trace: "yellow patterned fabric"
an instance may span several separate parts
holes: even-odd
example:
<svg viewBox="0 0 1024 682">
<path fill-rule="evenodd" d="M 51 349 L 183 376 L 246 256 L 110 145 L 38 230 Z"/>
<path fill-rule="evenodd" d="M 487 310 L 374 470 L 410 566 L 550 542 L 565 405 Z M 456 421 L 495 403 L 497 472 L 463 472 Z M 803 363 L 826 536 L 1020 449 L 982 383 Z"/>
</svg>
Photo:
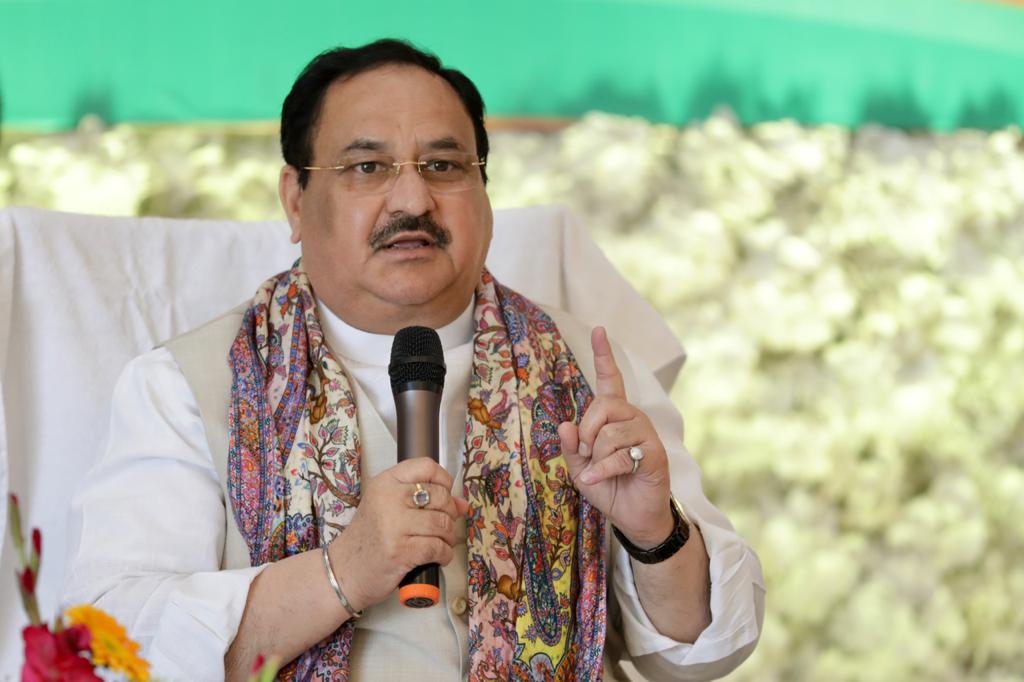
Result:
<svg viewBox="0 0 1024 682">
<path fill-rule="evenodd" d="M 562 454 L 557 429 L 563 421 L 578 421 L 592 399 L 592 392 L 552 320 L 537 306 L 498 283 L 486 272 L 476 293 L 474 353 L 464 465 L 464 494 L 472 507 L 468 530 L 470 617 L 470 680 L 600 680 L 606 619 L 606 584 L 603 516 L 575 490 Z"/>
</svg>

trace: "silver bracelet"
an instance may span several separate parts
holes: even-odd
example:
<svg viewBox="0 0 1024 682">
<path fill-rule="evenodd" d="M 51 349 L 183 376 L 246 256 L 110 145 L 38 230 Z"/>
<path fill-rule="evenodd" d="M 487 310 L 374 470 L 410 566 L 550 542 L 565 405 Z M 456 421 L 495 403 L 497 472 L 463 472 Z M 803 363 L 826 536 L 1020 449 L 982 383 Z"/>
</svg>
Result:
<svg viewBox="0 0 1024 682">
<path fill-rule="evenodd" d="M 350 615 L 353 620 L 360 619 L 363 615 L 363 611 L 355 609 L 343 593 L 338 582 L 330 562 L 329 554 L 328 550 L 330 543 L 324 544 L 322 554 L 324 567 L 325 567 L 330 584 L 342 605 Z"/>
</svg>

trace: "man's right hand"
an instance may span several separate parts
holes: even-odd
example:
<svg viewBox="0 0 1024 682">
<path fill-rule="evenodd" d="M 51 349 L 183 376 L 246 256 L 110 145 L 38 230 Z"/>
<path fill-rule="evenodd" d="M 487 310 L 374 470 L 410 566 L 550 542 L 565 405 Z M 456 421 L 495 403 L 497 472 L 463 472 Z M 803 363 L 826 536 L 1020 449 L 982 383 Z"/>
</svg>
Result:
<svg viewBox="0 0 1024 682">
<path fill-rule="evenodd" d="M 398 587 L 402 578 L 415 567 L 431 563 L 446 565 L 453 559 L 453 547 L 456 543 L 456 523 L 463 522 L 468 513 L 468 502 L 451 494 L 453 480 L 450 474 L 436 462 L 424 457 L 403 461 L 364 483 L 360 503 L 351 523 L 331 544 L 329 551 L 342 591 L 356 609 L 360 610 L 387 599 Z M 416 482 L 429 492 L 430 502 L 424 509 L 417 508 L 412 501 Z"/>
</svg>

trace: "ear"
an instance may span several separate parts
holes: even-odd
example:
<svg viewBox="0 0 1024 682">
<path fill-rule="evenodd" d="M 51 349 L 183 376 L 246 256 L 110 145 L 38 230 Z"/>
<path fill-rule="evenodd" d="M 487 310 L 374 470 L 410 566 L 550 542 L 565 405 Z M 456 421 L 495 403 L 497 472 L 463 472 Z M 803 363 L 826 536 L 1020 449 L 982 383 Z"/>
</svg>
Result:
<svg viewBox="0 0 1024 682">
<path fill-rule="evenodd" d="M 299 243 L 301 239 L 301 220 L 300 205 L 303 189 L 300 185 L 298 179 L 299 172 L 295 167 L 286 164 L 282 168 L 279 178 L 279 197 L 280 201 L 292 230 L 290 239 L 292 243 Z"/>
</svg>

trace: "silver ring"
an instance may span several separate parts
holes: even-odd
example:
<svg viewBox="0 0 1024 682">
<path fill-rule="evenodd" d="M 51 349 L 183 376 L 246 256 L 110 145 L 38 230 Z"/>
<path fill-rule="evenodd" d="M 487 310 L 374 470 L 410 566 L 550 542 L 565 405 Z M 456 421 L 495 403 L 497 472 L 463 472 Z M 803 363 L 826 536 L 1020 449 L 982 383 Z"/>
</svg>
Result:
<svg viewBox="0 0 1024 682">
<path fill-rule="evenodd" d="M 415 485 L 415 489 L 412 495 L 413 504 L 418 508 L 422 509 L 428 506 L 430 502 L 430 494 L 418 481 Z"/>
<path fill-rule="evenodd" d="M 632 467 L 631 474 L 635 474 L 638 469 L 641 460 L 644 458 L 645 454 L 643 450 L 640 446 L 633 446 L 629 448 L 628 453 L 633 462 Z"/>
</svg>

